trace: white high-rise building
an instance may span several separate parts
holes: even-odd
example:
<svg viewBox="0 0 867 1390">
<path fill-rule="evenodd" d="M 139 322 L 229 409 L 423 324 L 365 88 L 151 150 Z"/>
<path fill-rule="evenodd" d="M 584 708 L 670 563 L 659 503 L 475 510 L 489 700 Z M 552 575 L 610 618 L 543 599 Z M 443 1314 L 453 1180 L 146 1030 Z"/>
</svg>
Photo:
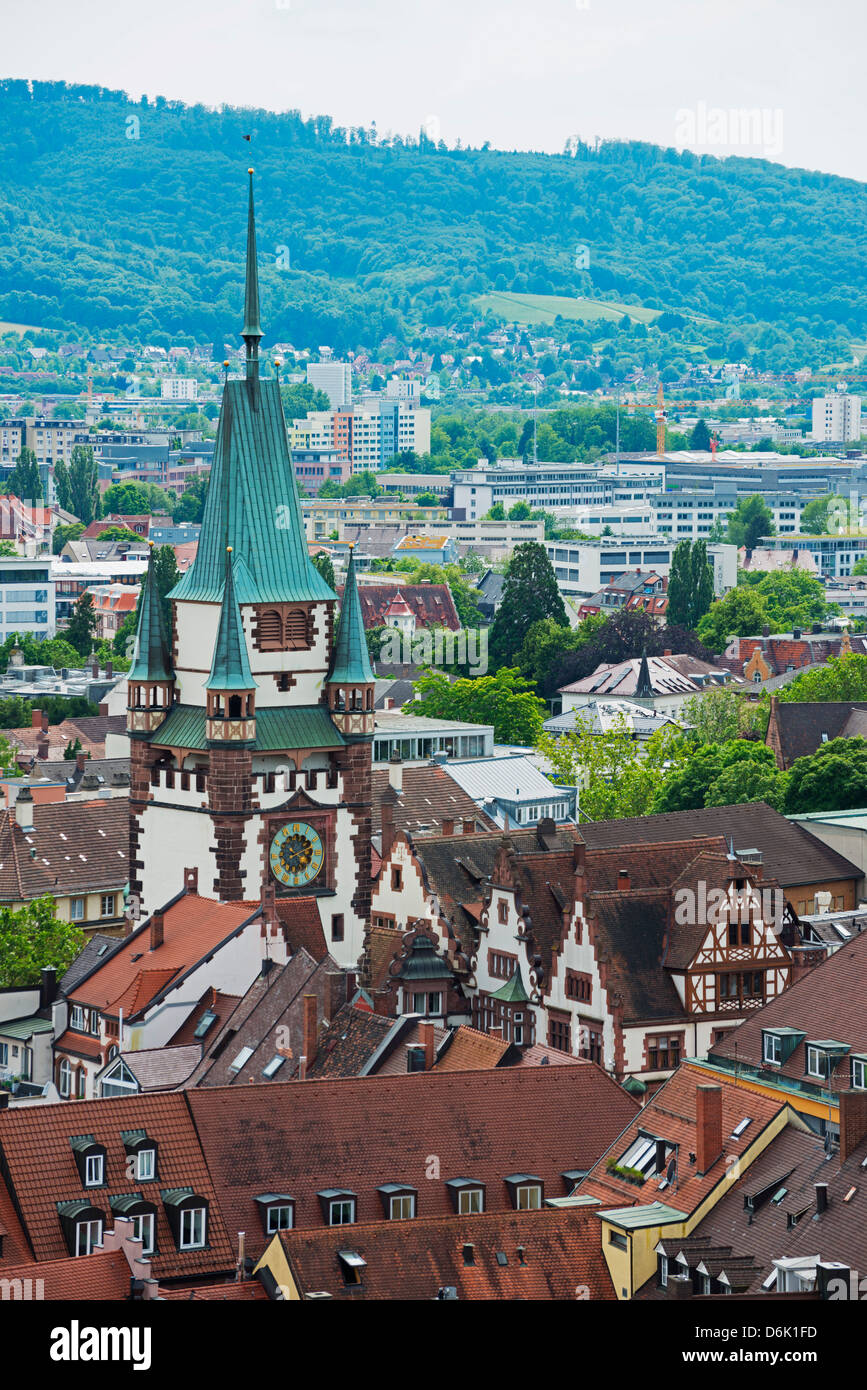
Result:
<svg viewBox="0 0 867 1390">
<path fill-rule="evenodd" d="M 331 408 L 336 411 L 352 407 L 352 392 L 351 363 L 339 361 L 321 361 L 307 365 L 307 382 L 316 389 L 324 391 L 328 395 Z"/>
<path fill-rule="evenodd" d="M 197 378 L 169 376 L 164 376 L 161 382 L 161 396 L 162 400 L 183 401 L 194 401 L 198 399 L 198 383 Z"/>
<path fill-rule="evenodd" d="M 813 440 L 825 442 L 857 442 L 861 436 L 861 400 L 860 396 L 838 391 L 823 397 L 814 398 L 812 404 L 812 425 L 811 436 Z"/>
</svg>

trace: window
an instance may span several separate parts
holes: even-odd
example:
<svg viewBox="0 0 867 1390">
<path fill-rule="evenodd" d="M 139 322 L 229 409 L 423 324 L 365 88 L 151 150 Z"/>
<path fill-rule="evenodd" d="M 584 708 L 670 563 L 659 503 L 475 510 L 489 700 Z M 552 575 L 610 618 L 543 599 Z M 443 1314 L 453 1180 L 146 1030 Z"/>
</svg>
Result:
<svg viewBox="0 0 867 1390">
<path fill-rule="evenodd" d="M 681 1053 L 681 1035 L 662 1035 L 647 1037 L 647 1061 L 648 1071 L 674 1069 L 679 1065 Z"/>
<path fill-rule="evenodd" d="M 70 899 L 70 920 L 75 921 L 83 920 L 85 916 L 85 899 L 82 897 L 75 897 Z"/>
<path fill-rule="evenodd" d="M 537 1184 L 526 1184 L 517 1186 L 516 1199 L 517 1210 L 536 1210 L 541 1208 L 541 1187 Z"/>
<path fill-rule="evenodd" d="M 812 1046 L 808 1046 L 807 1051 L 807 1057 L 806 1070 L 808 1075 L 822 1079 L 825 1079 L 828 1071 L 827 1060 L 827 1055 L 822 1049 Z"/>
<path fill-rule="evenodd" d="M 668 1285 L 668 1258 L 666 1254 L 660 1252 L 658 1270 L 659 1280 L 659 1286 L 666 1289 Z"/>
<path fill-rule="evenodd" d="M 517 964 L 517 957 L 509 953 L 493 951 L 488 952 L 488 965 L 489 973 L 492 977 L 507 980 L 511 979 Z"/>
<path fill-rule="evenodd" d="M 104 1179 L 104 1156 L 101 1154 L 87 1156 L 85 1164 L 85 1186 L 89 1187 L 102 1186 Z"/>
<path fill-rule="evenodd" d="M 293 1207 L 289 1204 L 284 1205 L 268 1207 L 267 1214 L 266 1229 L 268 1234 L 272 1234 L 282 1230 L 293 1229 Z"/>
<path fill-rule="evenodd" d="M 59 1092 L 62 1098 L 68 1098 L 70 1094 L 71 1066 L 67 1059 L 62 1059 L 59 1069 Z"/>
<path fill-rule="evenodd" d="M 778 1064 L 782 1062 L 782 1039 L 778 1036 L 767 1032 L 763 1034 L 763 1060 L 768 1063 Z"/>
<path fill-rule="evenodd" d="M 620 1250 L 625 1251 L 628 1249 L 627 1239 L 624 1233 L 613 1230 L 609 1232 L 609 1244 Z"/>
<path fill-rule="evenodd" d="M 498 899 L 498 921 L 503 924 L 508 923 L 509 909 L 509 905 L 507 899 Z"/>
<path fill-rule="evenodd" d="M 403 1220 L 415 1218 L 415 1194 L 403 1194 L 390 1197 L 389 1212 L 389 1218 L 393 1220 Z"/>
<path fill-rule="evenodd" d="M 348 1199 L 340 1199 L 331 1201 L 329 1205 L 329 1225 L 334 1226 L 346 1224 L 353 1224 L 355 1219 L 355 1201 L 352 1197 Z"/>
<path fill-rule="evenodd" d="M 76 1235 L 75 1246 L 75 1256 L 81 1256 L 90 1255 L 94 1248 L 102 1244 L 102 1222 L 98 1220 L 78 1222 L 75 1228 Z"/>
<path fill-rule="evenodd" d="M 70 1028 L 79 1031 L 86 1031 L 86 1014 L 84 1009 L 79 1005 L 73 1005 L 71 1010 L 70 1023 Z"/>
<path fill-rule="evenodd" d="M 344 914 L 332 914 L 331 923 L 331 940 L 337 942 L 342 942 L 344 939 Z"/>
<path fill-rule="evenodd" d="M 393 891 L 400 891 L 402 888 L 402 871 L 400 866 L 392 866 L 391 875 L 391 886 Z"/>
<path fill-rule="evenodd" d="M 8 1044 L 0 1041 L 0 1066 L 4 1067 L 8 1066 Z"/>
<path fill-rule="evenodd" d="M 155 1217 L 153 1213 L 143 1213 L 133 1216 L 133 1237 L 137 1240 L 141 1240 L 143 1245 L 142 1255 L 151 1255 L 155 1249 Z"/>
<path fill-rule="evenodd" d="M 205 1245 L 206 1214 L 204 1208 L 192 1208 L 180 1212 L 180 1233 L 179 1248 L 183 1250 L 201 1248 Z"/>
<path fill-rule="evenodd" d="M 482 1188 L 464 1188 L 458 1192 L 458 1215 L 480 1214 L 484 1209 L 484 1194 Z"/>
<path fill-rule="evenodd" d="M 863 1058 L 851 1058 L 851 1078 L 850 1082 L 852 1089 L 862 1090 L 867 1089 L 867 1059 Z"/>
<path fill-rule="evenodd" d="M 155 1176 L 155 1149 L 140 1149 L 136 1156 L 136 1178 L 140 1181 L 145 1181 L 152 1180 Z"/>
<path fill-rule="evenodd" d="M 101 916 L 105 918 L 115 916 L 116 895 L 110 894 L 101 896 Z"/>
<path fill-rule="evenodd" d="M 567 1014 L 555 1014 L 549 1011 L 549 1033 L 548 1042 L 551 1047 L 567 1053 L 571 1052 L 571 1016 Z"/>
<path fill-rule="evenodd" d="M 590 1003 L 592 999 L 592 980 L 590 975 L 567 969 L 565 983 L 565 991 L 567 999 Z"/>
</svg>

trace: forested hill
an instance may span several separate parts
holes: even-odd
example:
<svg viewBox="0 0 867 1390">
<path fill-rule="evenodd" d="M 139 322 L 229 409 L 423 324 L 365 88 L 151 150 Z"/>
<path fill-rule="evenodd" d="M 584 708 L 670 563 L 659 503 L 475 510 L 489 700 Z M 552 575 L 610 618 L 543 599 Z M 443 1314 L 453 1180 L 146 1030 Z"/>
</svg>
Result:
<svg viewBox="0 0 867 1390">
<path fill-rule="evenodd" d="M 863 251 L 867 235 L 865 188 L 856 182 L 748 159 L 719 160 L 640 144 L 610 143 L 559 156 L 438 147 L 427 140 L 380 142 L 372 130 L 335 130 L 329 119 L 237 109 L 212 110 L 165 101 L 135 103 L 107 89 L 11 81 L 0 82 L 0 318 L 45 327 L 132 330 L 146 340 L 157 331 L 190 333 L 201 339 L 237 333 L 248 163 L 256 166 L 264 318 L 268 339 L 347 347 L 374 346 L 388 331 L 404 337 L 422 325 L 447 326 L 487 290 L 605 297 L 708 317 L 723 344 L 747 324 L 767 324 L 763 346 L 862 341 L 867 333 L 867 295 Z M 590 247 L 590 272 L 575 269 L 577 244 Z"/>
</svg>

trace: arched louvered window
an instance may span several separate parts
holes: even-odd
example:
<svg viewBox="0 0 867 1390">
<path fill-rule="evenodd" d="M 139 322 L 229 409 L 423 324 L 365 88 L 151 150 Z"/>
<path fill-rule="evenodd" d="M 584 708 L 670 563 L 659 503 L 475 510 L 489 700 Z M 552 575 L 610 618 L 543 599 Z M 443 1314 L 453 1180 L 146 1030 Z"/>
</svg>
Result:
<svg viewBox="0 0 867 1390">
<path fill-rule="evenodd" d="M 258 645 L 261 650 L 278 650 L 282 648 L 282 621 L 280 612 L 276 609 L 263 610 L 259 615 L 258 630 Z"/>
<path fill-rule="evenodd" d="M 291 649 L 306 648 L 307 644 L 307 613 L 302 609 L 291 609 L 288 613 L 285 620 L 285 630 L 286 646 Z"/>
</svg>

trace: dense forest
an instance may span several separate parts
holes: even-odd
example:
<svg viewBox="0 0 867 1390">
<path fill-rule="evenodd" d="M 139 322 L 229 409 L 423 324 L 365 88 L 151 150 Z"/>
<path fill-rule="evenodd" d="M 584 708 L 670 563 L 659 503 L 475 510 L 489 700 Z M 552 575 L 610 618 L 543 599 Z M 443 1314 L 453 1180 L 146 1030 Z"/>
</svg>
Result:
<svg viewBox="0 0 867 1390">
<path fill-rule="evenodd" d="M 489 290 L 595 296 L 708 319 L 721 347 L 758 323 L 757 348 L 786 358 L 821 342 L 838 350 L 867 336 L 867 286 L 861 252 L 867 233 L 865 188 L 855 181 L 744 158 L 719 159 L 634 143 L 578 144 L 559 156 L 437 146 L 426 138 L 381 140 L 373 129 L 336 129 L 329 118 L 230 108 L 215 110 L 159 99 L 134 103 L 125 94 L 100 88 L 8 80 L 0 83 L 0 319 L 58 329 L 118 330 L 151 342 L 158 333 L 192 335 L 201 341 L 236 333 L 245 209 L 244 169 L 256 165 L 263 311 L 269 340 L 332 344 L 337 351 L 378 344 L 387 333 L 409 338 L 422 326 L 443 327 L 471 313 L 475 297 Z M 575 269 L 577 244 L 590 246 L 590 270 Z"/>
</svg>

